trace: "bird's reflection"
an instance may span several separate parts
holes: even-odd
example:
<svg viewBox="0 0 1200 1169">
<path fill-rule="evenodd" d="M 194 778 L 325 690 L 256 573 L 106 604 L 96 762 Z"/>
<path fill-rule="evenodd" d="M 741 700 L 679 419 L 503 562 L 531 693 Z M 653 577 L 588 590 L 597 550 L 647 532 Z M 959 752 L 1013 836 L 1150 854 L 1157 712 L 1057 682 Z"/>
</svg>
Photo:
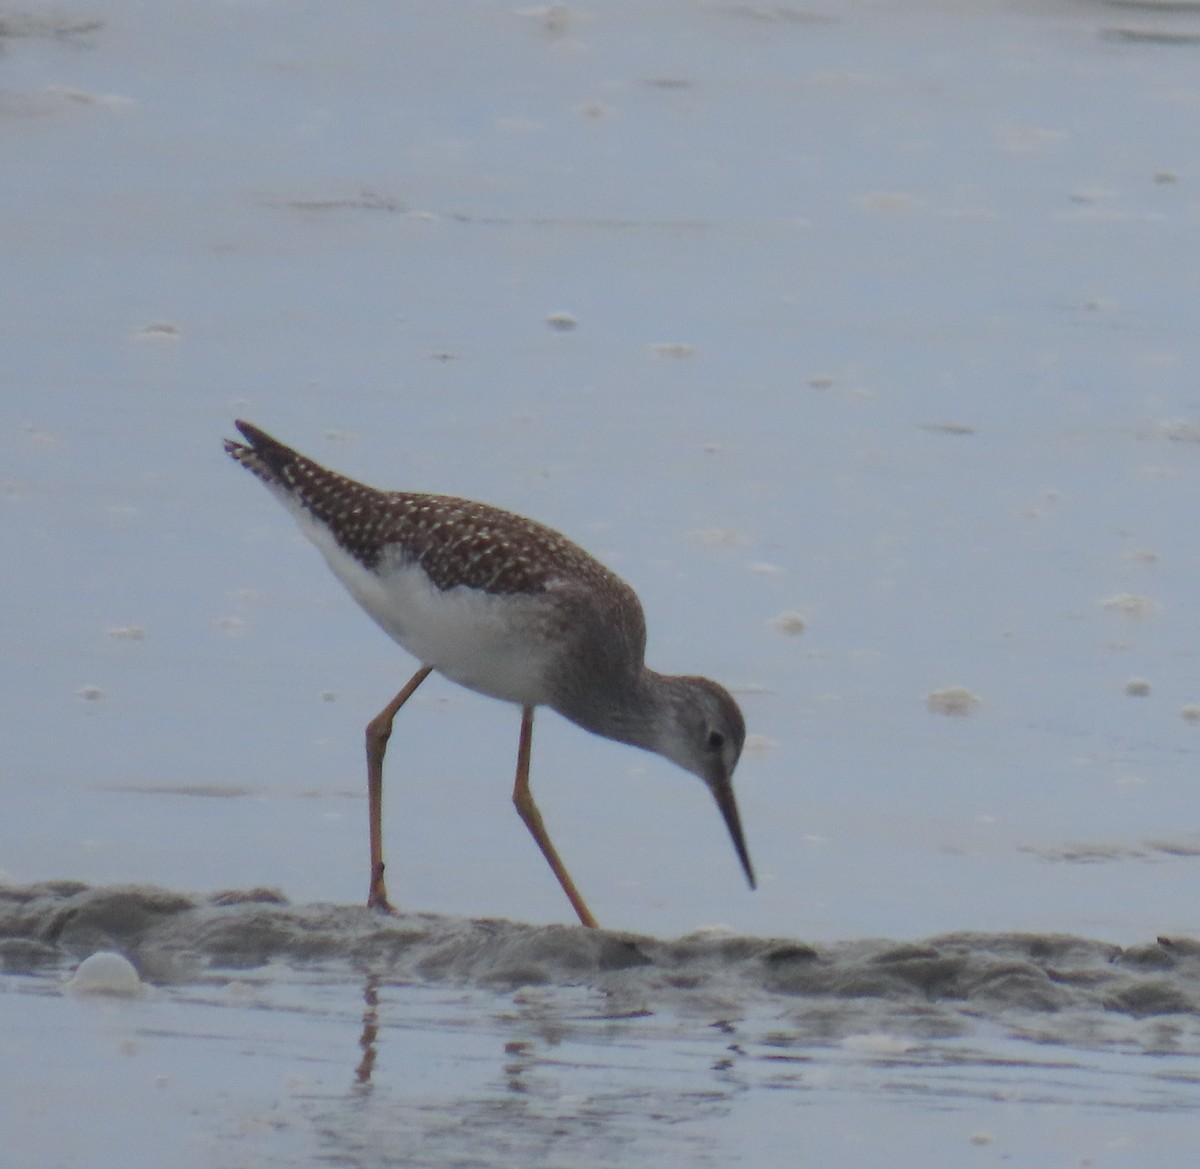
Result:
<svg viewBox="0 0 1200 1169">
<path fill-rule="evenodd" d="M 377 1048 L 379 985 L 379 976 L 373 973 L 367 973 L 363 994 L 364 1006 L 359 1044 L 362 1054 L 355 1071 L 356 1084 L 368 1091 L 372 1088 L 371 1080 L 377 1054 Z"/>
</svg>

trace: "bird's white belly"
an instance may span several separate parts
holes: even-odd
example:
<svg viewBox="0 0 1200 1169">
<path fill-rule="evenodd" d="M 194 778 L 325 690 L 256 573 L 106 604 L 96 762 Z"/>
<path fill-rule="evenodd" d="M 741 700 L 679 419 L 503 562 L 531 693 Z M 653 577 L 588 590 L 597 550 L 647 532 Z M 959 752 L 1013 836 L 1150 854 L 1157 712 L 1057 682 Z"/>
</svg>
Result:
<svg viewBox="0 0 1200 1169">
<path fill-rule="evenodd" d="M 548 701 L 545 679 L 552 663 L 552 651 L 540 635 L 545 601 L 540 597 L 515 594 L 495 595 L 464 587 L 439 590 L 418 565 L 384 566 L 380 572 L 368 570 L 346 553 L 322 525 L 307 521 L 301 526 L 321 551 L 332 570 L 368 614 L 410 654 L 452 680 L 468 688 L 506 701 L 532 706 Z"/>
</svg>

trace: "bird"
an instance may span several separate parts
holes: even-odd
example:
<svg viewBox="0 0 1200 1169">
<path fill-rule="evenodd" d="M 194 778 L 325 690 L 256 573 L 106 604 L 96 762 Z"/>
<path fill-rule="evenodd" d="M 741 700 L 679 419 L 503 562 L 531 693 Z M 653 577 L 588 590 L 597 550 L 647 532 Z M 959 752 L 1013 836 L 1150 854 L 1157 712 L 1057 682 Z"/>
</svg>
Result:
<svg viewBox="0 0 1200 1169">
<path fill-rule="evenodd" d="M 395 716 L 432 671 L 474 691 L 517 705 L 522 711 L 512 800 L 583 926 L 598 925 L 551 841 L 529 786 L 534 709 L 545 705 L 590 733 L 657 753 L 701 779 L 713 796 L 751 890 L 757 887 L 731 779 L 747 736 L 742 712 L 726 688 L 704 677 L 664 675 L 645 666 L 646 626 L 642 606 L 633 588 L 568 538 L 541 523 L 490 505 L 454 496 L 375 489 L 328 469 L 247 422 L 234 422 L 245 441 L 224 440 L 225 452 L 269 487 L 366 614 L 421 664 L 411 679 L 366 726 L 370 867 L 368 907 L 395 913 L 387 893 L 382 838 L 383 763 Z"/>
</svg>

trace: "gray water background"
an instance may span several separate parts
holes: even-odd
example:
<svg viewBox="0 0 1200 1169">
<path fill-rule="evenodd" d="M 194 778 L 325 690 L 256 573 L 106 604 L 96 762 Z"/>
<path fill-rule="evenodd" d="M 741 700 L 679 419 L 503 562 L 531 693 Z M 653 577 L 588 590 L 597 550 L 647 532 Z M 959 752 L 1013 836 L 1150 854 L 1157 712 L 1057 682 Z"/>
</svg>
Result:
<svg viewBox="0 0 1200 1169">
<path fill-rule="evenodd" d="M 634 583 L 648 611 L 651 665 L 718 677 L 738 693 L 753 735 L 736 782 L 761 888 L 749 893 L 703 789 L 664 762 L 539 719 L 533 786 L 555 840 L 604 925 L 663 940 L 707 926 L 800 946 L 923 945 L 968 931 L 967 956 L 1067 933 L 1094 955 L 1149 954 L 1198 933 L 1196 541 L 1199 17 L 1188 4 L 605 4 L 586 10 L 495 5 L 113 3 L 8 10 L 0 27 L 0 124 L 4 132 L 0 403 L 0 867 L 17 890 L 39 880 L 178 891 L 281 888 L 294 905 L 359 905 L 366 881 L 361 729 L 413 667 L 353 606 L 276 504 L 219 451 L 238 414 L 365 482 L 482 497 L 562 528 Z M 157 998 L 112 1006 L 61 998 L 58 980 L 83 951 L 57 949 L 3 979 L 6 1120 L 27 1119 L 30 1164 L 128 1164 L 129 1120 L 160 1163 L 319 1163 L 355 1140 L 349 1163 L 405 1163 L 396 1108 L 428 1163 L 529 1163 L 524 1136 L 565 1126 L 565 1144 L 537 1146 L 546 1163 L 604 1163 L 602 1156 L 684 1163 L 844 1156 L 956 1165 L 966 1156 L 1156 1165 L 1194 1144 L 1196 1064 L 1188 983 L 1152 1001 L 1177 1035 L 1167 1058 L 1102 997 L 1079 1008 L 1107 1040 L 1056 1031 L 1049 1050 L 990 1004 L 967 1043 L 940 1037 L 907 1062 L 904 1013 L 861 1018 L 841 985 L 825 989 L 837 1042 L 817 1044 L 788 1007 L 753 1000 L 752 1046 L 777 1029 L 802 1048 L 802 1076 L 725 1084 L 724 1004 L 678 1024 L 674 998 L 618 1044 L 611 1021 L 581 1028 L 561 1066 L 539 1047 L 538 1126 L 509 1102 L 504 1044 L 526 1042 L 524 1002 L 468 973 L 429 985 L 381 970 L 379 1112 L 349 1102 L 366 983 L 336 948 L 319 978 L 288 953 L 219 993 L 187 989 L 226 959 L 195 942 L 203 962 L 155 976 Z M 510 807 L 516 712 L 432 680 L 400 719 L 390 758 L 386 832 L 393 892 L 403 908 L 457 921 L 569 922 L 566 904 Z M 552 1023 L 571 1015 L 585 972 L 549 972 Z M 965 718 L 930 711 L 927 696 L 960 685 L 980 700 Z M 439 1137 L 466 1099 L 481 1125 L 467 1144 Z M 396 1047 L 399 1030 L 431 1055 L 430 1076 Z M 296 1062 L 323 1068 L 310 1094 Z"/>
</svg>

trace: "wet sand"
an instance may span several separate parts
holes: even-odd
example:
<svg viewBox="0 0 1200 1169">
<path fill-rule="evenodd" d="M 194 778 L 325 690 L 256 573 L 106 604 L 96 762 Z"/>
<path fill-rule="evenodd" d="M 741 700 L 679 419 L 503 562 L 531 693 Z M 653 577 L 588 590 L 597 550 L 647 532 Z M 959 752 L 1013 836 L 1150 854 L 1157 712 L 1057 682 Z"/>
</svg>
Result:
<svg viewBox="0 0 1200 1169">
<path fill-rule="evenodd" d="M 144 887 L 91 888 L 71 882 L 0 888 L 0 949 L 7 973 L 39 974 L 105 949 L 125 954 L 151 984 L 204 982 L 212 970 L 260 969 L 276 962 L 301 969 L 344 968 L 394 982 L 455 982 L 480 987 L 585 985 L 614 1002 L 616 1016 L 696 1007 L 740 1013 L 750 1004 L 804 1014 L 794 1000 L 839 1002 L 847 1032 L 829 1023 L 828 1040 L 859 1032 L 875 1018 L 897 1034 L 917 1038 L 954 1036 L 970 1030 L 968 1019 L 1000 1018 L 1006 1010 L 1046 1014 L 1035 1032 L 1047 1042 L 1093 1042 L 1096 1017 L 1111 1016 L 1108 1040 L 1150 1053 L 1171 1051 L 1167 1028 L 1140 1023 L 1167 1015 L 1187 1017 L 1200 1010 L 1200 942 L 1163 938 L 1128 948 L 1064 935 L 955 933 L 912 943 L 872 940 L 814 945 L 787 939 L 757 939 L 714 929 L 672 940 L 570 926 L 535 926 L 496 919 L 461 919 L 430 915 L 385 915 L 358 907 L 323 905 L 291 906 L 277 890 L 228 891 L 198 898 Z M 1072 1030 L 1079 1016 L 1094 1015 L 1084 1031 Z M 1179 1041 L 1190 1042 L 1185 1025 Z"/>
</svg>

